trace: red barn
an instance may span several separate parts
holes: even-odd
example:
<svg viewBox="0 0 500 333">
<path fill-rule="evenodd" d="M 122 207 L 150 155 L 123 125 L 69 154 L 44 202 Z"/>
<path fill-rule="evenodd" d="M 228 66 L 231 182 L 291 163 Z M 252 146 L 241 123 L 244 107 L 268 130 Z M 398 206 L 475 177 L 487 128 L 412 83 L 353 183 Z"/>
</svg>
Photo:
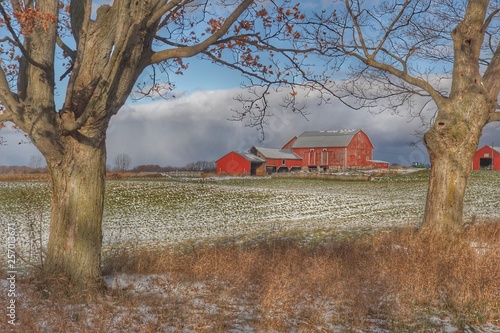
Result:
<svg viewBox="0 0 500 333">
<path fill-rule="evenodd" d="M 487 145 L 477 150 L 473 158 L 473 162 L 472 166 L 473 170 L 485 169 L 496 170 L 500 170 L 500 147 L 489 146 Z"/>
<path fill-rule="evenodd" d="M 281 149 L 271 148 L 257 147 L 253 146 L 249 151 L 250 153 L 255 155 L 265 160 L 265 163 L 259 168 L 264 168 L 256 172 L 261 174 L 265 172 L 265 173 L 270 174 L 276 172 L 299 170 L 301 169 L 303 163 L 302 158 L 289 149 Z"/>
<path fill-rule="evenodd" d="M 251 175 L 264 174 L 256 172 L 262 164 L 264 164 L 265 160 L 247 152 L 240 152 L 232 151 L 222 157 L 216 161 L 216 169 L 217 173 L 228 174 Z"/>
<path fill-rule="evenodd" d="M 383 165 L 384 168 L 387 164 L 381 164 L 380 161 L 373 161 L 373 151 L 374 147 L 369 138 L 362 130 L 356 129 L 351 130 L 327 131 L 307 131 L 289 141 L 283 148 L 290 149 L 302 158 L 304 168 L 306 167 L 312 170 L 323 170 L 347 168 L 371 167 Z"/>
<path fill-rule="evenodd" d="M 325 131 L 308 131 L 292 139 L 280 149 L 274 148 L 253 147 L 247 152 L 231 152 L 216 161 L 217 173 L 236 174 L 262 175 L 276 172 L 298 170 L 302 169 L 318 171 L 336 170 L 348 168 L 388 168 L 388 162 L 373 160 L 373 151 L 374 147 L 369 138 L 362 130 L 357 129 L 353 130 Z"/>
</svg>

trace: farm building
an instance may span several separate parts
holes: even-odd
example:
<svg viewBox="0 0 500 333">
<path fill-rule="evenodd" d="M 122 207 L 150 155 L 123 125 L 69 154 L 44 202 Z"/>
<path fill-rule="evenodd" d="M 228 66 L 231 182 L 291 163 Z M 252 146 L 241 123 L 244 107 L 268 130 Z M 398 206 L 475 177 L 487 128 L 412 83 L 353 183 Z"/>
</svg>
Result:
<svg viewBox="0 0 500 333">
<path fill-rule="evenodd" d="M 260 170 L 256 173 L 264 173 L 264 172 L 268 174 L 276 172 L 299 170 L 301 169 L 303 163 L 302 158 L 289 149 L 281 149 L 271 148 L 257 147 L 253 146 L 249 151 L 250 153 L 255 155 L 265 160 L 265 163 L 261 166 L 262 170 Z"/>
<path fill-rule="evenodd" d="M 246 152 L 242 152 L 232 151 L 222 157 L 216 161 L 216 169 L 217 173 L 231 174 L 248 175 L 253 175 L 264 174 L 262 173 L 257 173 L 257 170 L 262 170 L 261 166 L 264 164 L 265 160 L 253 154 Z"/>
<path fill-rule="evenodd" d="M 352 168 L 388 168 L 388 162 L 373 160 L 373 151 L 374 147 L 366 133 L 359 129 L 353 130 L 325 131 L 307 131 L 292 139 L 280 149 L 274 148 L 253 147 L 247 152 L 231 152 L 217 161 L 217 173 L 261 175 L 277 172 L 299 170 L 322 171 Z"/>
<path fill-rule="evenodd" d="M 387 162 L 373 160 L 373 151 L 374 147 L 366 133 L 359 129 L 351 130 L 327 131 L 307 131 L 289 141 L 283 148 L 290 149 L 302 158 L 303 162 L 303 168 L 307 168 L 311 170 L 323 170 L 349 168 L 371 167 L 388 168 Z"/>
<path fill-rule="evenodd" d="M 477 150 L 473 158 L 473 162 L 472 166 L 473 170 L 485 169 L 496 170 L 500 170 L 500 147 L 490 146 L 486 145 L 481 148 Z"/>
</svg>

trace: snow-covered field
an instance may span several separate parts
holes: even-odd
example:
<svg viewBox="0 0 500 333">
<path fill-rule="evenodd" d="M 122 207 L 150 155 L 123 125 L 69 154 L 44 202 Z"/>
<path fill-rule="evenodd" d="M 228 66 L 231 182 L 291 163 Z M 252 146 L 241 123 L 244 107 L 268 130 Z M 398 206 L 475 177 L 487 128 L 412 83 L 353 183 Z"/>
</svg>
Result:
<svg viewBox="0 0 500 333">
<path fill-rule="evenodd" d="M 366 229 L 419 223 L 424 208 L 427 185 L 427 173 L 419 173 L 377 178 L 371 181 L 343 181 L 299 179 L 247 178 L 173 179 L 133 179 L 108 181 L 103 227 L 104 247 L 127 243 L 141 244 L 163 243 L 224 237 L 257 236 L 271 232 L 339 230 Z M 3 231 L 9 225 L 14 227 L 18 236 L 17 245 L 25 249 L 39 246 L 39 239 L 46 240 L 49 220 L 49 184 L 41 182 L 2 182 L 0 186 L 0 225 Z M 480 172 L 473 175 L 469 184 L 465 207 L 466 218 L 488 219 L 500 217 L 500 174 L 492 172 Z M 6 241 L 0 243 L 0 251 L 4 250 Z"/>
</svg>

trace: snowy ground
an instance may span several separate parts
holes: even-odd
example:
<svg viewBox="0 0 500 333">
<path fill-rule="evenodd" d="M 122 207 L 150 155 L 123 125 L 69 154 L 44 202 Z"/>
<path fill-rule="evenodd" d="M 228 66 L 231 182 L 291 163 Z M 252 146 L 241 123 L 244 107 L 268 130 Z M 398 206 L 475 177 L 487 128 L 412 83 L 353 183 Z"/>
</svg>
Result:
<svg viewBox="0 0 500 333">
<path fill-rule="evenodd" d="M 134 243 L 139 244 L 170 243 L 188 240 L 200 240 L 213 238 L 262 235 L 270 232 L 304 230 L 312 231 L 331 230 L 361 230 L 398 225 L 416 224 L 420 221 L 424 207 L 427 184 L 426 174 L 416 173 L 398 177 L 384 177 L 369 181 L 343 181 L 296 179 L 242 178 L 119 180 L 108 181 L 103 227 L 105 247 Z M 15 229 L 17 236 L 16 245 L 25 252 L 46 241 L 49 221 L 49 186 L 45 183 L 15 182 L 0 183 L 0 227 L 4 230 L 9 225 Z M 465 206 L 466 218 L 488 219 L 500 217 L 500 175 L 491 171 L 474 174 L 469 184 Z M 0 242 L 0 253 L 5 251 L 6 241 Z"/>
</svg>

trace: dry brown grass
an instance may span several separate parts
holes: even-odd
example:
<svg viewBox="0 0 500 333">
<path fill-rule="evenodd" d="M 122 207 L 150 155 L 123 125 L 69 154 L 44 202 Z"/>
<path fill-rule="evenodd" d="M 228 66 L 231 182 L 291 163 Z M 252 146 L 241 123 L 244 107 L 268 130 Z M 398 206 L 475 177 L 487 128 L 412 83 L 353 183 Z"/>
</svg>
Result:
<svg viewBox="0 0 500 333">
<path fill-rule="evenodd" d="M 10 173 L 8 174 L 0 174 L 0 181 L 3 182 L 7 182 L 28 181 L 48 181 L 49 177 L 48 173 Z"/>
<path fill-rule="evenodd" d="M 45 172 L 36 172 L 4 173 L 0 173 L 0 182 L 7 182 L 30 181 L 48 181 L 50 180 L 48 172 L 44 171 Z M 107 179 L 114 179 L 137 178 L 161 178 L 163 177 L 160 173 L 149 174 L 129 172 L 108 172 L 106 175 Z"/>
<path fill-rule="evenodd" d="M 18 329 L 23 327 L 23 332 L 145 332 L 168 331 L 225 332 L 234 329 L 238 332 L 254 331 L 259 332 L 342 332 L 357 329 L 368 332 L 376 327 L 395 332 L 404 331 L 419 332 L 444 330 L 439 323 L 431 322 L 430 317 L 448 318 L 458 330 L 471 325 L 500 325 L 500 222 L 473 225 L 459 234 L 444 236 L 418 233 L 410 228 L 395 229 L 391 231 L 344 241 L 333 241 L 303 244 L 299 242 L 280 239 L 257 243 L 184 246 L 180 248 L 148 249 L 124 249 L 111 253 L 105 260 L 104 274 L 117 277 L 144 274 L 149 277 L 157 289 L 139 292 L 133 285 L 115 287 L 83 304 L 59 299 L 53 296 L 45 300 L 35 298 L 40 295 L 27 286 L 26 299 L 20 298 Z M 45 330 L 39 323 L 44 320 Z"/>
</svg>

